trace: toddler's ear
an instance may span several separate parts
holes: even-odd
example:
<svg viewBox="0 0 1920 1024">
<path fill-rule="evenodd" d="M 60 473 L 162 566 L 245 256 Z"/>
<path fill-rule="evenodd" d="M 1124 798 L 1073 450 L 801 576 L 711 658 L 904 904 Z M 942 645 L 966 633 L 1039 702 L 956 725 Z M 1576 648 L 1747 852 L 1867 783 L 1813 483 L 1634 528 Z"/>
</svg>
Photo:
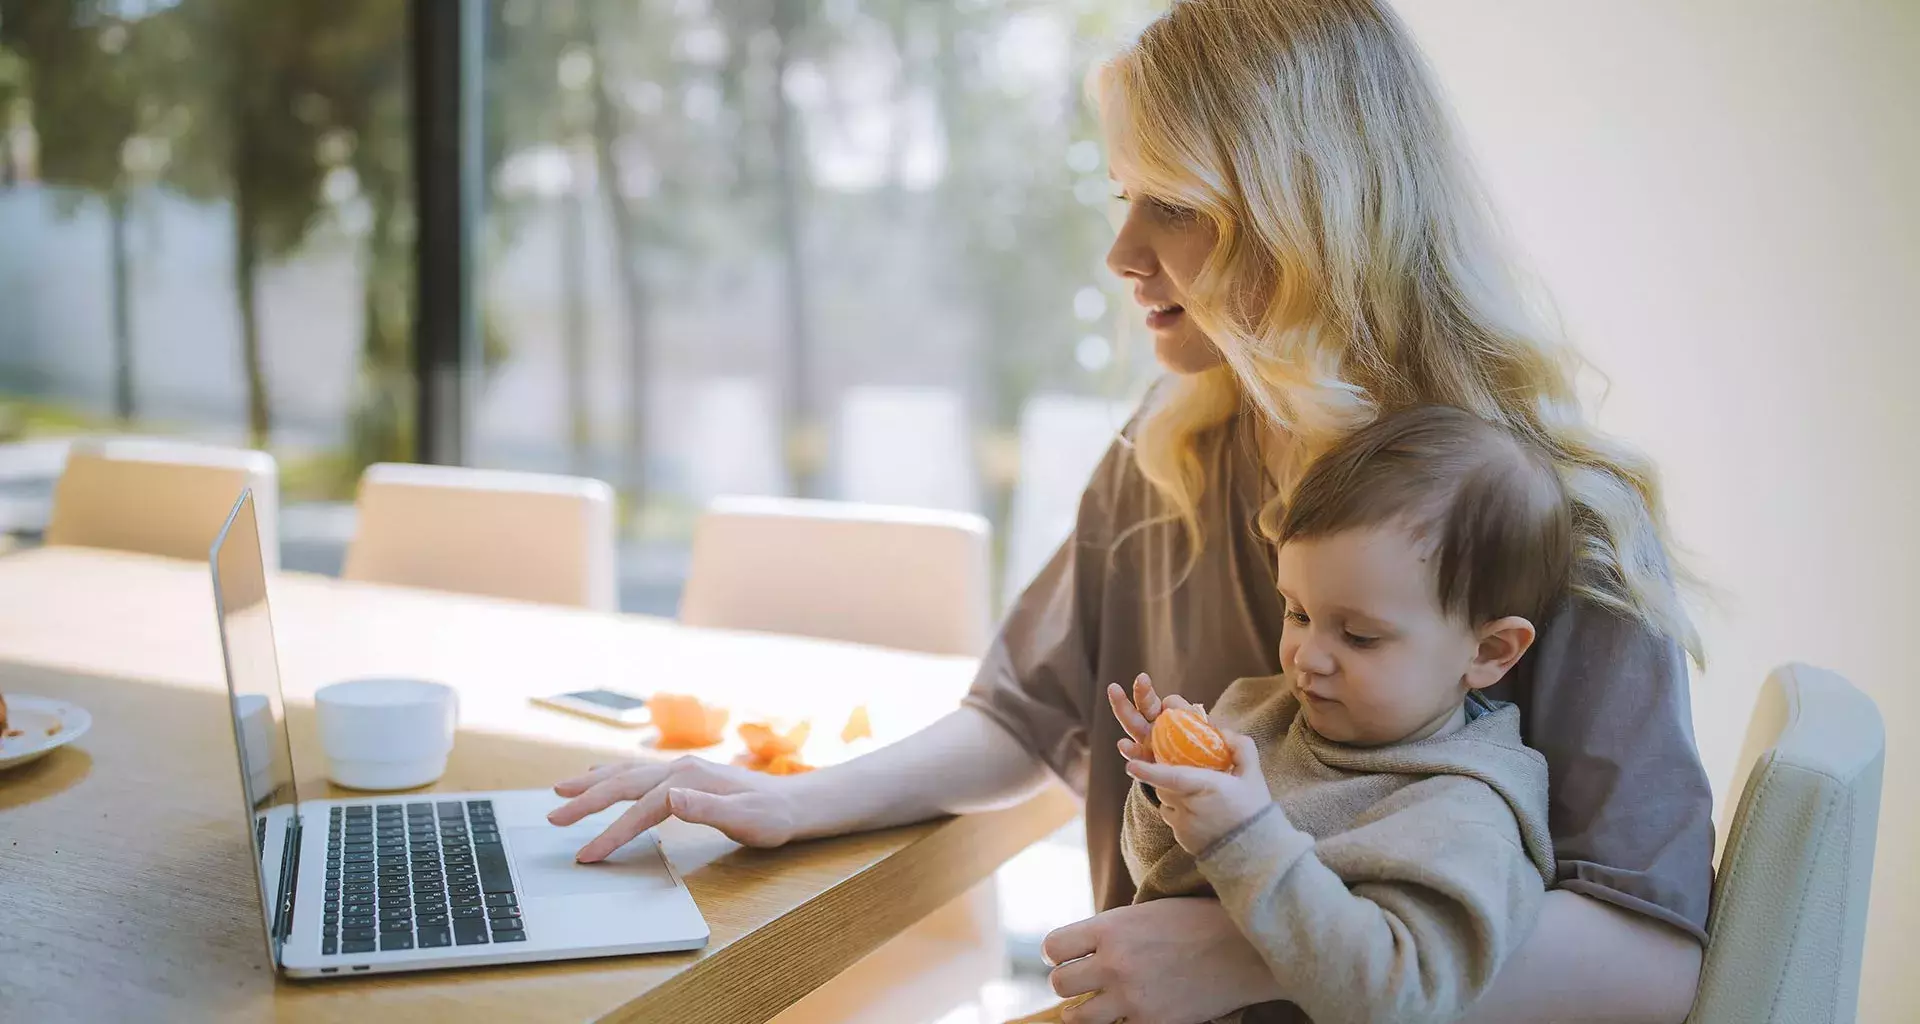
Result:
<svg viewBox="0 0 1920 1024">
<path fill-rule="evenodd" d="M 1500 682 L 1536 640 L 1536 629 L 1528 619 L 1517 616 L 1507 616 L 1479 627 L 1477 648 L 1463 680 L 1470 689 L 1479 690 Z"/>
</svg>

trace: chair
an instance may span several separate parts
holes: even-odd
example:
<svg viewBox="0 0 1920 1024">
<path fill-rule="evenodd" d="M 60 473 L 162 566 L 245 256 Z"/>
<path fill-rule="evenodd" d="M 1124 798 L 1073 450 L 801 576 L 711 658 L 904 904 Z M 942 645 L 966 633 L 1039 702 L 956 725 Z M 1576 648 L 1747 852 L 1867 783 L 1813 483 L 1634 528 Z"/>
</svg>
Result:
<svg viewBox="0 0 1920 1024">
<path fill-rule="evenodd" d="M 788 499 L 734 497 L 716 500 L 696 525 L 691 568 L 680 611 L 680 621 L 691 625 L 788 633 L 942 654 L 979 655 L 989 640 L 988 525 L 973 514 Z M 1005 973 L 1006 957 L 993 885 L 988 881 L 917 923 L 775 1017 L 776 1024 L 873 1024 L 926 1020 L 974 998 L 982 985 Z"/>
<path fill-rule="evenodd" d="M 990 628 L 987 522 L 974 514 L 778 498 L 730 497 L 715 500 L 696 524 L 689 576 L 680 607 L 680 620 L 690 625 L 753 630 L 826 638 L 940 654 L 977 656 L 986 650 Z"/>
<path fill-rule="evenodd" d="M 73 443 L 56 483 L 44 541 L 49 545 L 88 546 L 203 561 L 241 490 L 253 488 L 265 564 L 270 574 L 279 566 L 277 509 L 279 488 L 276 461 L 266 452 L 160 439 L 126 437 L 80 439 Z"/>
<path fill-rule="evenodd" d="M 1748 729 L 1740 764 L 1747 767 L 1728 805 L 1735 808 L 1715 884 L 1701 985 L 1689 1021 L 1693 1024 L 1836 1024 L 1855 1020 L 1884 762 L 1885 730 L 1874 702 L 1835 673 L 1791 663 L 1773 672 L 1763 687 Z"/>
<path fill-rule="evenodd" d="M 386 463 L 370 466 L 361 477 L 357 498 L 357 527 L 345 556 L 343 578 L 609 611 L 617 610 L 614 497 L 611 488 L 602 481 L 585 478 L 439 466 Z"/>
</svg>

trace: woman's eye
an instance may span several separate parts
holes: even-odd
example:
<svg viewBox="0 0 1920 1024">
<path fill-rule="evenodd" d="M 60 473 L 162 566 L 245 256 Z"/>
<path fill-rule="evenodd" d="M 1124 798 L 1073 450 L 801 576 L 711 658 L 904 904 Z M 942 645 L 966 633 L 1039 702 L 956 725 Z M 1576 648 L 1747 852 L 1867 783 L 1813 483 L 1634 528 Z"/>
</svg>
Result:
<svg viewBox="0 0 1920 1024">
<path fill-rule="evenodd" d="M 1163 216 L 1173 220 L 1183 220 L 1191 217 L 1194 213 L 1191 209 L 1159 199 L 1153 199 L 1152 203 L 1156 210 Z"/>
<path fill-rule="evenodd" d="M 1378 643 L 1378 637 L 1358 635 L 1347 631 L 1343 636 L 1349 645 L 1359 649 L 1368 649 Z"/>
</svg>

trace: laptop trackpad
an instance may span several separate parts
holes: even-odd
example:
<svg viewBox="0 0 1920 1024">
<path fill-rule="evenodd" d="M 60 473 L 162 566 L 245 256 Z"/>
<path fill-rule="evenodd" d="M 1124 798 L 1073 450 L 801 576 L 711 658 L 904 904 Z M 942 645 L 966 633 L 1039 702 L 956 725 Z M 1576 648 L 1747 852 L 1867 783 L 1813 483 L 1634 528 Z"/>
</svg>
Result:
<svg viewBox="0 0 1920 1024">
<path fill-rule="evenodd" d="M 504 835 L 521 889 L 527 897 L 549 897 L 673 888 L 674 884 L 650 835 L 630 843 L 599 864 L 578 864 L 574 858 L 579 849 L 594 838 L 605 824 L 561 828 L 548 826 L 542 827 L 507 828 Z"/>
</svg>

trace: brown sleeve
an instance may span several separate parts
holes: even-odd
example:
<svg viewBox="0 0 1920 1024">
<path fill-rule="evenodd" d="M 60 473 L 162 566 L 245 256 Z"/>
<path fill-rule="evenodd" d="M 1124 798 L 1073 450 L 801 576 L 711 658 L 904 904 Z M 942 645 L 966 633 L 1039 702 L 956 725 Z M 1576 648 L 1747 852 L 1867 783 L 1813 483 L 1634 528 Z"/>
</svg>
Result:
<svg viewBox="0 0 1920 1024">
<path fill-rule="evenodd" d="M 1007 614 L 963 703 L 989 716 L 1044 762 L 1078 794 L 1086 794 L 1088 723 L 1100 689 L 1094 677 L 1098 624 L 1106 585 L 1119 489 L 1126 485 L 1132 453 L 1127 441 L 1118 438 L 1103 457 L 1081 499 L 1074 530 Z"/>
<path fill-rule="evenodd" d="M 1523 707 L 1524 740 L 1547 758 L 1550 775 L 1549 822 L 1555 848 L 1557 885 L 1659 920 L 1705 940 L 1715 838 L 1710 787 L 1695 744 L 1685 655 L 1677 643 L 1638 623 L 1585 600 L 1572 599 L 1548 618 L 1534 647 L 1516 671 L 1513 699 Z"/>
</svg>

